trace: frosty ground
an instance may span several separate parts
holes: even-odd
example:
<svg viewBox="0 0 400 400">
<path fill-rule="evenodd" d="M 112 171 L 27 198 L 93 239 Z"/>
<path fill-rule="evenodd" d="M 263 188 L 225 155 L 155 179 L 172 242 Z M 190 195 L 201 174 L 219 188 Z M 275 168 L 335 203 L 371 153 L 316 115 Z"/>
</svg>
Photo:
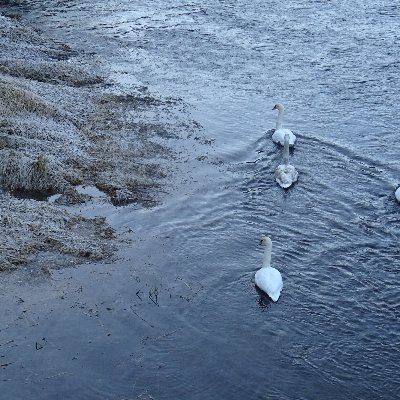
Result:
<svg viewBox="0 0 400 400">
<path fill-rule="evenodd" d="M 105 193 L 109 202 L 117 206 L 135 203 L 143 207 L 151 207 L 156 204 L 165 179 L 171 172 L 168 166 L 177 155 L 168 143 L 172 139 L 191 137 L 198 127 L 186 119 L 183 103 L 179 99 L 154 97 L 145 87 L 130 88 L 128 92 L 112 82 L 97 69 L 93 59 L 47 37 L 15 18 L 0 16 L 0 225 L 0 270 L 11 270 L 23 265 L 45 268 L 107 258 L 114 252 L 118 242 L 118 236 L 103 217 L 89 218 L 74 213 L 74 205 L 90 200 L 90 196 L 78 191 L 76 187 L 93 186 Z"/>
</svg>

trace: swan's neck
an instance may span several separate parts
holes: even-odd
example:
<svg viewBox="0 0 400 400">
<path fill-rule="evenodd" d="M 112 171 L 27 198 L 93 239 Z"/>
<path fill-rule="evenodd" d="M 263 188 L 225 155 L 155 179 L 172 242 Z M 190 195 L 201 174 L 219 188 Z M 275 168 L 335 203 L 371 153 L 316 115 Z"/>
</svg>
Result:
<svg viewBox="0 0 400 400">
<path fill-rule="evenodd" d="M 270 267 L 271 259 L 272 247 L 272 243 L 268 243 L 265 248 L 263 258 L 263 262 L 262 267 Z"/>
<path fill-rule="evenodd" d="M 282 128 L 283 113 L 283 109 L 279 109 L 278 115 L 276 123 L 276 127 L 274 128 L 277 130 Z"/>
<path fill-rule="evenodd" d="M 283 161 L 285 165 L 288 165 L 289 163 L 289 139 L 288 135 L 285 135 L 284 145 L 283 154 Z"/>
</svg>

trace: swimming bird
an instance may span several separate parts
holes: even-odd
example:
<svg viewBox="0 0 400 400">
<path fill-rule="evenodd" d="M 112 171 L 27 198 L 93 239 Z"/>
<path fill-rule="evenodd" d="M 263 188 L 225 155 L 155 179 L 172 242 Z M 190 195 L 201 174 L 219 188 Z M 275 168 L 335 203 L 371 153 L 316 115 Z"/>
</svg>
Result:
<svg viewBox="0 0 400 400">
<path fill-rule="evenodd" d="M 289 144 L 290 146 L 294 146 L 296 141 L 296 137 L 291 130 L 282 128 L 283 113 L 284 107 L 282 104 L 278 103 L 274 105 L 273 110 L 278 109 L 278 115 L 276 124 L 275 131 L 272 136 L 272 140 L 276 143 L 281 143 L 279 144 L 284 145 L 284 136 L 285 134 L 289 134 Z"/>
<path fill-rule="evenodd" d="M 276 168 L 275 173 L 275 179 L 278 184 L 283 188 L 289 188 L 293 183 L 297 181 L 298 177 L 298 173 L 294 166 L 289 164 L 289 134 L 286 133 L 284 137 L 283 161 L 283 163 Z"/>
<path fill-rule="evenodd" d="M 271 298 L 275 302 L 279 299 L 283 284 L 281 275 L 279 271 L 270 265 L 272 248 L 272 242 L 270 238 L 262 234 L 260 244 L 265 247 L 262 268 L 256 272 L 255 277 L 255 284 Z"/>
<path fill-rule="evenodd" d="M 395 192 L 395 196 L 397 201 L 400 202 L 400 188 L 399 186 Z"/>
</svg>

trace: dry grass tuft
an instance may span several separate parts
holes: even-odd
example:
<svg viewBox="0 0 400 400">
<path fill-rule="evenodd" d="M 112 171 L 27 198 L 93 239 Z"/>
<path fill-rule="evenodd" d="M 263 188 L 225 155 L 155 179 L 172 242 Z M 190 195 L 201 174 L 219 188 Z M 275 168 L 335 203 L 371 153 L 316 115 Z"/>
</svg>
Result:
<svg viewBox="0 0 400 400">
<path fill-rule="evenodd" d="M 54 193 L 60 190 L 62 186 L 63 180 L 56 166 L 51 164 L 43 154 L 39 155 L 37 159 L 33 160 L 14 151 L 7 152 L 2 152 L 3 157 L 0 160 L 0 185 L 10 190 L 39 193 Z"/>
</svg>

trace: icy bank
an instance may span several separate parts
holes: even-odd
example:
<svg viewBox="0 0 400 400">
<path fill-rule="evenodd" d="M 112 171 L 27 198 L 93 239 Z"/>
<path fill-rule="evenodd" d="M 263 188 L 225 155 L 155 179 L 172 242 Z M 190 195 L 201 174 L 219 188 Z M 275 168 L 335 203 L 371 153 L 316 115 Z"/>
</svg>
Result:
<svg viewBox="0 0 400 400">
<path fill-rule="evenodd" d="M 72 205 L 87 200 L 88 196 L 80 194 L 75 189 L 77 185 L 92 185 L 108 194 L 110 202 L 117 206 L 134 202 L 146 207 L 156 204 L 157 189 L 168 172 L 161 166 L 160 159 L 172 158 L 172 151 L 167 144 L 168 138 L 180 136 L 183 124 L 172 110 L 180 107 L 178 100 L 154 98 L 143 88 L 137 88 L 128 92 L 120 90 L 99 73 L 89 56 L 77 53 L 70 48 L 43 36 L 17 20 L 0 15 L 0 173 L 1 241 L 0 270 L 11 269 L 25 263 L 34 264 L 41 252 L 64 255 L 57 264 L 79 262 L 85 259 L 101 259 L 110 255 L 115 247 L 111 240 L 116 236 L 104 218 L 93 219 L 75 216 Z M 55 193 L 60 194 L 54 203 L 42 201 Z"/>
</svg>

